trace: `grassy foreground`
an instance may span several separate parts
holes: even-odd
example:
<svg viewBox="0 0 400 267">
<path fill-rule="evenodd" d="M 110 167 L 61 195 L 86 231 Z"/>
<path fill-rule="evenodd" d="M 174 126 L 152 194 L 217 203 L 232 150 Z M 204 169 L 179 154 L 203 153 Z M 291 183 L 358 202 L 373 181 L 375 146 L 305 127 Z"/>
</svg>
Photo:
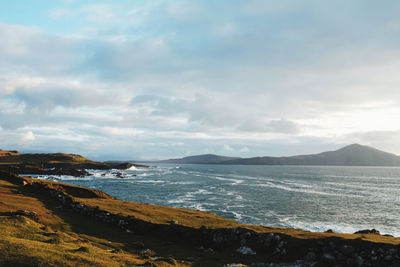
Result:
<svg viewBox="0 0 400 267">
<path fill-rule="evenodd" d="M 316 233 L 293 229 L 287 229 L 245 225 L 205 212 L 120 201 L 100 191 L 54 182 L 23 178 L 0 172 L 0 265 L 5 266 L 220 266 L 236 262 L 245 264 L 279 262 L 293 262 L 304 257 L 310 249 L 333 244 L 338 248 L 344 245 L 367 251 L 397 248 L 400 243 L 399 238 L 370 234 L 350 234 Z M 120 228 L 62 206 L 58 200 L 43 193 L 40 186 L 57 191 L 77 203 L 137 222 L 132 231 Z M 208 235 L 218 239 L 224 233 L 231 234 L 240 229 L 241 238 L 248 238 L 245 246 L 251 246 L 257 253 L 253 255 L 245 255 L 237 251 L 245 239 L 226 242 L 220 241 L 206 241 Z M 259 239 L 272 233 L 278 240 L 277 246 L 260 244 Z M 284 243 L 285 254 L 275 252 Z M 332 263 L 317 261 L 317 266 L 328 266 Z M 19 210 L 27 210 L 35 213 L 21 215 Z M 392 266 L 379 264 L 370 266 Z M 352 263 L 347 266 L 359 266 Z"/>
</svg>

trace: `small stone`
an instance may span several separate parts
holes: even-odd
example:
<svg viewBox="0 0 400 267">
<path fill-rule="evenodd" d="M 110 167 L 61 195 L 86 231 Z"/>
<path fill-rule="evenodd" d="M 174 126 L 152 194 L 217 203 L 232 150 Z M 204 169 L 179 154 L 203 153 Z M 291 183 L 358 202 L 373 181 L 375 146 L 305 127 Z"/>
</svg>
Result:
<svg viewBox="0 0 400 267">
<path fill-rule="evenodd" d="M 239 248 L 236 251 L 244 255 L 254 255 L 257 253 L 255 252 L 251 249 L 251 248 L 243 246 Z"/>
<path fill-rule="evenodd" d="M 155 255 L 155 252 L 149 249 L 145 249 L 141 251 L 140 250 L 139 254 L 142 255 L 150 256 Z"/>
<path fill-rule="evenodd" d="M 348 256 L 352 254 L 355 250 L 352 246 L 349 246 L 345 245 L 341 248 L 341 252 L 345 255 Z"/>
<path fill-rule="evenodd" d="M 393 256 L 392 255 L 388 255 L 383 259 L 386 261 L 393 261 Z"/>
<path fill-rule="evenodd" d="M 308 252 L 305 257 L 304 260 L 307 262 L 314 262 L 317 258 L 317 254 L 313 252 Z"/>
<path fill-rule="evenodd" d="M 35 211 L 27 210 L 19 210 L 15 212 L 16 215 L 20 215 L 28 217 L 37 217 L 37 213 Z"/>
<path fill-rule="evenodd" d="M 207 253 L 212 253 L 212 254 L 216 252 L 211 248 L 208 248 L 203 251 Z"/>
<path fill-rule="evenodd" d="M 325 253 L 321 256 L 323 257 L 321 258 L 323 262 L 330 263 L 334 263 L 336 260 L 335 256 L 329 253 Z"/>
<path fill-rule="evenodd" d="M 364 259 L 360 256 L 356 256 L 354 259 L 354 264 L 357 266 L 363 266 L 364 262 Z"/>
</svg>

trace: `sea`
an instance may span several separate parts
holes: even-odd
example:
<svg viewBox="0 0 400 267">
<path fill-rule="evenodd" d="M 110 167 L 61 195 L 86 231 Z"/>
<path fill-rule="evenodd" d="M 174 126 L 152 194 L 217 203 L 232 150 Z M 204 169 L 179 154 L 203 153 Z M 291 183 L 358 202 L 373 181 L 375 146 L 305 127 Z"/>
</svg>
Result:
<svg viewBox="0 0 400 267">
<path fill-rule="evenodd" d="M 331 229 L 338 233 L 352 233 L 359 230 L 376 228 L 382 233 L 400 237 L 400 168 L 392 167 L 348 167 L 314 166 L 252 166 L 230 165 L 153 164 L 148 168 L 133 168 L 126 170 L 112 170 L 108 171 L 88 170 L 92 175 L 84 177 L 58 176 L 36 176 L 37 178 L 57 181 L 101 190 L 122 200 L 198 210 L 211 212 L 223 217 L 236 220 L 241 223 L 276 227 L 293 228 L 322 232 Z"/>
</svg>

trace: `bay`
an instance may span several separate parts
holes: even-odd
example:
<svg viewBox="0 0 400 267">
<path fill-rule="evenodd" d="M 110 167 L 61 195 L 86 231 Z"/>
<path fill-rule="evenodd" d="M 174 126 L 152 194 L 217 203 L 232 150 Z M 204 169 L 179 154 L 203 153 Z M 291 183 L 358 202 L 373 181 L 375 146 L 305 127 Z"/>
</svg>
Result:
<svg viewBox="0 0 400 267">
<path fill-rule="evenodd" d="M 98 189 L 123 200 L 208 211 L 224 217 L 236 220 L 242 223 L 277 227 L 296 228 L 313 231 L 324 231 L 331 229 L 339 233 L 351 233 L 361 229 L 378 229 L 384 234 L 400 236 L 400 168 L 392 167 L 350 167 L 304 166 L 251 166 L 229 165 L 181 165 L 157 164 L 147 169 L 116 170 L 108 171 L 88 170 L 94 175 L 82 178 L 66 176 L 38 177 L 43 179 L 58 180 L 67 183 Z M 118 172 L 122 174 L 123 179 L 116 176 Z"/>
</svg>

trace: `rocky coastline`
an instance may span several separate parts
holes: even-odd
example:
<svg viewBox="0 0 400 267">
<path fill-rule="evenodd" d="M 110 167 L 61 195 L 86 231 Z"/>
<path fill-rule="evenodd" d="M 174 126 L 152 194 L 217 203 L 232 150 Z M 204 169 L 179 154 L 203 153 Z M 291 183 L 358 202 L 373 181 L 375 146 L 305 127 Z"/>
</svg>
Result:
<svg viewBox="0 0 400 267">
<path fill-rule="evenodd" d="M 0 150 L 0 162 L 0 170 L 22 175 L 26 174 L 43 175 L 68 175 L 78 177 L 90 175 L 90 174 L 87 170 L 93 169 L 94 170 L 112 170 L 110 169 L 123 170 L 133 167 L 146 168 L 149 166 L 144 165 L 134 164 L 127 162 L 97 162 L 89 160 L 79 155 L 58 153 L 50 154 L 22 154 L 17 151 L 4 151 Z"/>
<path fill-rule="evenodd" d="M 167 223 L 157 223 L 141 219 L 134 216 L 113 212 L 101 206 L 95 206 L 85 203 L 84 198 L 103 199 L 111 200 L 115 198 L 100 191 L 81 188 L 72 190 L 71 186 L 25 178 L 11 173 L 1 172 L 0 176 L 29 190 L 46 195 L 58 201 L 64 209 L 69 209 L 75 212 L 121 229 L 128 234 L 143 233 L 155 233 L 163 237 L 170 242 L 178 242 L 183 239 L 188 240 L 191 245 L 211 255 L 221 251 L 231 251 L 233 260 L 252 266 L 260 267 L 265 266 L 400 266 L 399 238 L 381 236 L 377 230 L 364 230 L 352 235 L 343 236 L 333 233 L 319 233 L 312 238 L 307 236 L 307 232 L 298 229 L 295 236 L 286 229 L 240 225 L 233 227 L 224 227 L 214 228 L 205 226 L 193 227 L 182 224 L 177 220 L 171 220 Z M 278 262 L 277 265 L 271 265 L 271 262 Z M 224 266 L 239 266 L 228 264 Z M 32 214 L 28 210 L 26 214 Z M 373 241 L 376 237 L 378 241 Z"/>
</svg>

